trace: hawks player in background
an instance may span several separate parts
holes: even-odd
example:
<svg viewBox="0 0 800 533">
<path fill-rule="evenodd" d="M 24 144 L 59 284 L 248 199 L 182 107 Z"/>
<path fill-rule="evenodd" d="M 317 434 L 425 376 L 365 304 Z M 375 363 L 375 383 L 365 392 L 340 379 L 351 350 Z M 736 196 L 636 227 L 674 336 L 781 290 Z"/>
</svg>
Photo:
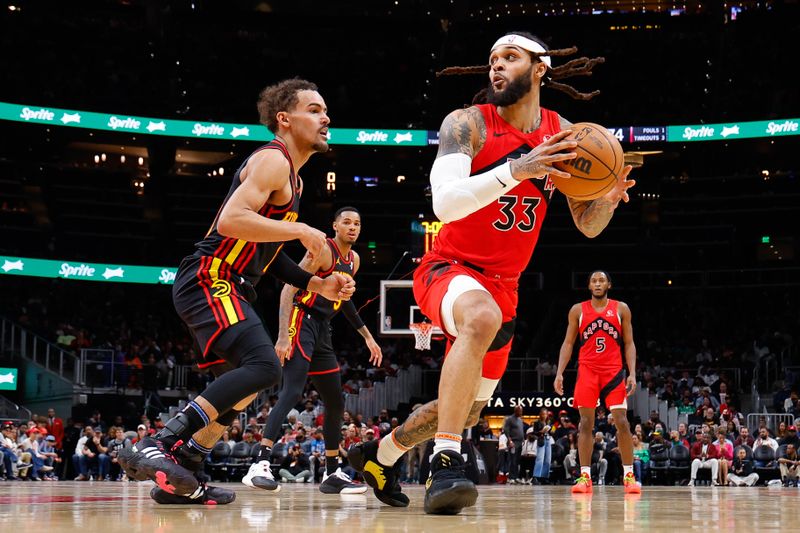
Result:
<svg viewBox="0 0 800 533">
<path fill-rule="evenodd" d="M 631 432 L 627 417 L 627 399 L 636 389 L 636 349 L 633 338 L 630 308 L 624 302 L 608 299 L 608 292 L 611 287 L 611 279 L 607 272 L 598 270 L 590 274 L 588 287 L 592 295 L 591 299 L 575 305 L 570 309 L 565 339 L 561 347 L 554 387 L 557 394 L 564 394 L 563 373 L 572 355 L 575 339 L 580 340 L 578 376 L 574 394 L 574 406 L 578 408 L 580 415 L 578 450 L 581 467 L 581 473 L 572 489 L 573 493 L 592 493 L 591 462 L 593 450 L 593 430 L 595 418 L 595 408 L 599 400 L 607 406 L 613 417 L 624 470 L 623 483 L 625 493 L 640 493 L 641 489 L 634 476 L 633 467 L 633 445 Z M 626 380 L 622 360 L 622 345 L 629 375 Z"/>
<path fill-rule="evenodd" d="M 129 477 L 138 480 L 150 479 L 158 484 L 150 494 L 157 502 L 170 504 L 197 503 L 228 503 L 235 498 L 234 492 L 218 487 L 207 487 L 195 474 L 202 470 L 205 458 L 226 429 L 259 392 L 280 383 L 281 366 L 270 337 L 251 303 L 256 295 L 254 287 L 267 272 L 288 284 L 322 294 L 332 299 L 349 299 L 355 289 L 353 280 L 335 273 L 323 279 L 300 268 L 281 248 L 286 241 L 297 239 L 315 257 L 327 249 L 325 233 L 297 221 L 303 182 L 297 173 L 314 153 L 328 151 L 327 134 L 329 122 L 326 105 L 314 84 L 301 79 L 289 79 L 262 90 L 258 104 L 261 120 L 275 135 L 275 139 L 254 151 L 241 165 L 234 175 L 230 188 L 208 233 L 196 246 L 196 251 L 181 262 L 173 288 L 173 303 L 201 349 L 202 360 L 197 366 L 208 368 L 216 377 L 204 391 L 168 421 L 154 438 L 147 437 L 120 452 L 119 461 Z"/>
<path fill-rule="evenodd" d="M 352 301 L 331 301 L 318 294 L 285 285 L 282 292 L 279 316 L 279 331 L 275 349 L 283 365 L 283 382 L 276 405 L 270 412 L 261 445 L 266 457 L 281 432 L 281 426 L 287 415 L 300 399 L 309 375 L 325 406 L 323 429 L 326 452 L 326 471 L 319 489 L 324 493 L 358 494 L 367 491 L 367 485 L 354 483 L 339 467 L 338 459 L 344 405 L 339 364 L 331 343 L 330 320 L 340 311 L 363 337 L 370 352 L 370 362 L 379 367 L 382 361 L 381 349 L 360 317 Z M 327 240 L 327 245 L 319 255 L 307 254 L 300 263 L 301 267 L 324 279 L 334 273 L 350 278 L 354 277 L 360 266 L 360 257 L 352 248 L 361 232 L 361 216 L 355 207 L 343 207 L 335 213 L 333 225 L 335 237 Z M 261 459 L 250 467 L 242 482 L 249 486 L 277 492 L 281 489 L 271 472 L 269 460 Z"/>
<path fill-rule="evenodd" d="M 570 123 L 556 113 L 540 106 L 541 86 L 559 89 L 581 100 L 593 97 L 554 80 L 590 72 L 601 59 L 580 58 L 552 68 L 551 56 L 571 55 L 576 49 L 551 50 L 529 33 L 513 33 L 500 38 L 490 49 L 488 66 L 447 68 L 443 74 L 489 73 L 489 87 L 475 98 L 481 104 L 449 113 L 441 126 L 439 150 L 430 175 L 434 213 L 445 223 L 432 251 L 426 254 L 414 275 L 414 296 L 423 313 L 444 331 L 449 340 L 447 356 L 442 367 L 438 399 L 416 410 L 404 424 L 380 441 L 355 446 L 348 455 L 351 466 L 364 472 L 364 477 L 380 500 L 392 506 L 409 505 L 397 482 L 396 462 L 407 450 L 426 439 L 436 438 L 425 498 L 425 512 L 451 515 L 476 502 L 477 488 L 465 476 L 460 439 L 465 428 L 474 425 L 505 370 L 514 332 L 519 278 L 531 258 L 554 188 L 548 174 L 568 178 L 570 174 L 557 170 L 552 164 L 575 158 L 575 142 L 566 140 Z M 577 228 L 589 238 L 604 230 L 620 200 L 628 201 L 627 189 L 635 183 L 626 179 L 632 167 L 625 166 L 612 192 L 594 201 L 567 200 Z"/>
</svg>

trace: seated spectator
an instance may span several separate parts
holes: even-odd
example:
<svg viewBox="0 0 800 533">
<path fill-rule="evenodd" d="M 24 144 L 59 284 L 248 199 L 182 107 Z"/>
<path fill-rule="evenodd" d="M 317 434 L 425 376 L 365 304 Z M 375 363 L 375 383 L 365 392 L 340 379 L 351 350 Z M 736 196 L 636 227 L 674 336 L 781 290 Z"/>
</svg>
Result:
<svg viewBox="0 0 800 533">
<path fill-rule="evenodd" d="M 784 437 L 778 441 L 780 446 L 791 444 L 797 449 L 800 448 L 800 438 L 797 433 L 796 426 L 791 425 L 786 428 L 786 433 Z"/>
<path fill-rule="evenodd" d="M 685 390 L 682 398 L 677 407 L 678 412 L 679 414 L 694 415 L 697 409 L 697 408 L 692 397 L 691 391 Z"/>
<path fill-rule="evenodd" d="M 310 456 L 311 452 L 311 440 L 306 437 L 306 432 L 305 428 L 301 427 L 296 431 L 293 441 L 289 443 L 289 447 L 299 446 L 303 452 L 306 456 Z"/>
<path fill-rule="evenodd" d="M 518 479 L 512 481 L 512 483 L 530 484 L 532 479 L 536 456 L 537 447 L 535 431 L 534 427 L 529 427 L 526 432 L 521 448 L 520 455 L 519 473 L 520 475 Z"/>
<path fill-rule="evenodd" d="M 641 483 L 647 475 L 649 468 L 649 447 L 643 442 L 639 438 L 635 433 L 632 437 L 634 461 L 633 465 L 635 478 Z"/>
<path fill-rule="evenodd" d="M 228 429 L 230 441 L 234 443 L 234 444 L 242 440 L 241 429 L 237 426 L 231 426 L 229 430 Z"/>
<path fill-rule="evenodd" d="M 124 474 L 118 461 L 118 455 L 121 450 L 132 445 L 129 439 L 125 438 L 123 427 L 112 427 L 109 433 L 113 432 L 114 438 L 108 442 L 108 455 L 110 460 L 109 473 L 110 479 L 113 481 L 123 481 L 127 479 Z"/>
<path fill-rule="evenodd" d="M 37 427 L 29 428 L 27 438 L 23 439 L 19 446 L 21 450 L 30 454 L 30 459 L 33 465 L 29 474 L 30 479 L 35 480 L 41 480 L 45 474 L 53 470 L 52 466 L 47 466 L 44 460 L 48 458 L 40 452 L 40 443 L 42 439 L 42 431 Z"/>
<path fill-rule="evenodd" d="M 755 440 L 753 438 L 749 433 L 749 428 L 746 426 L 742 426 L 740 429 L 738 438 L 734 442 L 734 448 L 737 448 L 743 445 L 747 445 L 752 449 L 754 449 L 754 444 Z"/>
<path fill-rule="evenodd" d="M 308 456 L 304 454 L 300 446 L 296 444 L 289 449 L 288 455 L 283 460 L 280 466 L 279 473 L 283 483 L 292 482 L 298 483 L 307 482 L 311 482 L 313 478 L 310 467 Z"/>
<path fill-rule="evenodd" d="M 784 487 L 798 487 L 798 473 L 800 473 L 799 465 L 800 467 L 800 458 L 794 445 L 792 444 L 788 444 L 786 450 L 786 455 L 777 459 L 783 485 Z"/>
<path fill-rule="evenodd" d="M 257 422 L 262 425 L 265 425 L 267 422 L 269 414 L 269 409 L 270 411 L 269 405 L 265 404 L 261 408 L 256 418 Z"/>
<path fill-rule="evenodd" d="M 11 422 L 2 425 L 2 433 L 0 436 L 0 452 L 2 456 L 3 465 L 4 469 L 3 474 L 5 478 L 10 481 L 18 480 L 16 471 L 20 463 L 20 458 L 17 445 L 15 441 L 14 433 L 16 430 Z M 26 466 L 31 466 L 28 462 Z"/>
<path fill-rule="evenodd" d="M 678 424 L 678 429 L 679 439 L 686 442 L 686 447 L 689 448 L 690 446 L 690 440 L 691 438 L 689 434 L 687 425 L 682 422 Z"/>
<path fill-rule="evenodd" d="M 754 472 L 753 462 L 747 459 L 747 451 L 743 448 L 738 448 L 736 456 L 728 476 L 728 485 L 741 487 L 748 486 L 752 486 L 757 482 L 759 478 L 758 474 Z"/>
<path fill-rule="evenodd" d="M 761 446 L 765 445 L 770 447 L 773 451 L 777 451 L 779 447 L 778 442 L 769 435 L 767 428 L 763 427 L 759 429 L 759 436 L 754 442 L 753 449 L 756 449 Z M 764 467 L 768 466 L 757 461 L 756 464 L 757 467 Z"/>
<path fill-rule="evenodd" d="M 696 486 L 696 477 L 699 469 L 710 469 L 712 482 L 715 486 L 719 484 L 718 479 L 719 463 L 718 456 L 718 452 L 714 444 L 710 442 L 710 435 L 707 433 L 702 433 L 701 439 L 694 443 L 690 451 L 691 463 L 691 475 L 689 485 Z"/>
<path fill-rule="evenodd" d="M 147 436 L 148 436 L 147 429 L 147 427 L 143 424 L 139 424 L 137 427 L 137 436 L 132 439 L 131 444 L 134 444 L 138 442 Z"/>
<path fill-rule="evenodd" d="M 561 410 L 559 413 L 559 420 L 556 424 L 553 434 L 554 439 L 558 440 L 567 435 L 568 433 L 577 432 L 577 428 L 571 420 L 566 410 Z"/>
<path fill-rule="evenodd" d="M 709 432 L 714 435 L 716 435 L 716 431 L 719 424 L 719 420 L 713 407 L 709 407 L 705 409 L 702 424 L 708 427 Z"/>
<path fill-rule="evenodd" d="M 309 459 L 315 481 L 319 479 L 322 476 L 326 461 L 326 452 L 323 432 L 322 428 L 317 428 L 314 432 L 312 439 L 310 441 L 310 448 Z"/>
<path fill-rule="evenodd" d="M 714 444 L 718 451 L 719 469 L 719 484 L 726 487 L 728 484 L 728 470 L 732 467 L 733 457 L 733 448 L 732 443 L 727 440 L 726 435 L 726 431 L 724 428 L 720 427 L 717 434 L 717 440 Z"/>
<path fill-rule="evenodd" d="M 297 420 L 303 423 L 304 427 L 314 427 L 316 417 L 316 413 L 313 402 L 311 400 L 307 400 L 304 405 L 304 410 L 297 415 Z"/>
<path fill-rule="evenodd" d="M 97 473 L 94 479 L 99 481 L 103 481 L 107 479 L 110 461 L 107 452 L 107 441 L 98 428 L 94 429 L 87 425 L 86 429 L 87 437 L 82 452 L 81 459 L 84 464 L 83 471 L 85 476 L 96 470 Z"/>
<path fill-rule="evenodd" d="M 46 466 L 56 468 L 56 465 L 60 464 L 62 460 L 57 451 L 56 447 L 56 437 L 49 433 L 40 443 L 40 454 L 45 457 L 44 462 Z M 56 476 L 54 471 L 45 472 L 44 479 L 49 480 L 58 480 L 58 477 Z"/>
<path fill-rule="evenodd" d="M 670 432 L 670 439 L 669 444 L 670 448 L 677 445 L 681 445 L 690 450 L 690 445 L 686 437 L 682 438 L 678 430 L 674 430 Z"/>
<path fill-rule="evenodd" d="M 782 421 L 778 424 L 778 428 L 775 435 L 776 441 L 777 439 L 780 443 L 780 440 L 785 438 L 788 434 L 786 422 Z"/>
<path fill-rule="evenodd" d="M 608 467 L 608 459 L 605 457 L 607 444 L 602 433 L 600 432 L 596 432 L 593 444 L 592 463 L 597 465 L 598 471 L 598 485 L 604 485 Z"/>
<path fill-rule="evenodd" d="M 578 466 L 578 460 L 577 433 L 568 433 L 566 437 L 567 441 L 567 444 L 565 448 L 564 466 L 567 480 L 570 483 L 574 482 L 574 474 Z M 505 435 L 501 435 L 502 438 Z"/>
</svg>

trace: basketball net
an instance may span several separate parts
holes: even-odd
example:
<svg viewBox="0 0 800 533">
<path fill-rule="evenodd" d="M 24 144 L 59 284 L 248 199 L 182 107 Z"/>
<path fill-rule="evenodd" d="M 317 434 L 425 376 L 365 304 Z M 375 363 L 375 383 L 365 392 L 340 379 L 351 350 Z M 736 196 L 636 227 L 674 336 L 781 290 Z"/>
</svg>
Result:
<svg viewBox="0 0 800 533">
<path fill-rule="evenodd" d="M 413 332 L 415 339 L 415 348 L 418 350 L 429 350 L 433 331 L 433 324 L 428 322 L 422 322 L 418 323 L 413 323 L 409 324 L 409 328 Z"/>
</svg>

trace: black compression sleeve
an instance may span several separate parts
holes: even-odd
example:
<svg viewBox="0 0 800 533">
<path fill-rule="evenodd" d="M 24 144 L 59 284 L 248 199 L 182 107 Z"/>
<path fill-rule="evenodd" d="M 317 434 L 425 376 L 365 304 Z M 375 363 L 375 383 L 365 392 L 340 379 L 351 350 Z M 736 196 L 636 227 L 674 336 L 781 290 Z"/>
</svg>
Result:
<svg viewBox="0 0 800 533">
<path fill-rule="evenodd" d="M 351 325 L 357 330 L 365 326 L 365 325 L 358 313 L 352 300 L 349 300 L 342 303 L 341 310 Z"/>
<path fill-rule="evenodd" d="M 291 259 L 284 251 L 280 251 L 278 255 L 270 266 L 267 272 L 283 282 L 300 289 L 306 290 L 310 281 L 314 275 L 304 270 Z"/>
</svg>

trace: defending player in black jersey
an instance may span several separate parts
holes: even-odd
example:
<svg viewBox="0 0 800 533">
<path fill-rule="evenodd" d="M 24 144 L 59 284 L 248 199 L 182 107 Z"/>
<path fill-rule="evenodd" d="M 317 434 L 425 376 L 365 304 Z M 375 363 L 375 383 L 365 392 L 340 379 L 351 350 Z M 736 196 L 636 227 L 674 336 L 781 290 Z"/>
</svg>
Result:
<svg viewBox="0 0 800 533">
<path fill-rule="evenodd" d="M 382 361 L 381 349 L 360 317 L 352 301 L 332 301 L 312 292 L 299 290 L 287 285 L 281 295 L 278 339 L 275 346 L 277 354 L 283 362 L 283 382 L 278 401 L 270 413 L 264 435 L 259 461 L 253 465 L 242 481 L 247 485 L 277 492 L 281 488 L 270 472 L 269 452 L 279 435 L 283 420 L 300 399 L 308 376 L 321 396 L 325 409 L 323 429 L 326 451 L 326 473 L 320 486 L 322 493 L 358 494 L 367 491 L 367 485 L 356 484 L 339 468 L 338 463 L 342 418 L 344 408 L 340 370 L 331 342 L 330 320 L 341 310 L 353 327 L 363 336 L 370 351 L 370 362 L 378 366 Z M 361 216 L 355 207 L 343 207 L 336 212 L 333 224 L 335 237 L 327 241 L 328 245 L 322 254 L 313 257 L 307 254 L 300 263 L 301 267 L 323 278 L 336 274 L 352 278 L 359 268 L 360 258 L 352 248 L 361 231 Z"/>
<path fill-rule="evenodd" d="M 286 283 L 334 300 L 348 300 L 354 291 L 353 279 L 335 273 L 323 279 L 302 269 L 280 250 L 286 241 L 299 239 L 311 257 L 319 257 L 328 247 L 324 233 L 297 221 L 302 182 L 297 172 L 313 153 L 328 151 L 327 134 L 329 120 L 325 103 L 313 83 L 292 78 L 262 90 L 258 104 L 261 120 L 275 135 L 275 140 L 259 148 L 245 160 L 235 174 L 230 190 L 205 238 L 196 245 L 196 252 L 182 260 L 173 289 L 173 300 L 177 311 L 189 328 L 202 351 L 201 367 L 208 367 L 217 378 L 180 412 L 153 438 L 145 438 L 120 454 L 119 460 L 129 477 L 137 480 L 152 479 L 157 485 L 150 494 L 158 503 L 228 503 L 236 497 L 232 491 L 205 486 L 195 475 L 202 470 L 203 460 L 222 433 L 259 392 L 278 383 L 281 376 L 281 365 L 269 336 L 251 305 L 255 297 L 254 287 L 267 271 Z"/>
</svg>

